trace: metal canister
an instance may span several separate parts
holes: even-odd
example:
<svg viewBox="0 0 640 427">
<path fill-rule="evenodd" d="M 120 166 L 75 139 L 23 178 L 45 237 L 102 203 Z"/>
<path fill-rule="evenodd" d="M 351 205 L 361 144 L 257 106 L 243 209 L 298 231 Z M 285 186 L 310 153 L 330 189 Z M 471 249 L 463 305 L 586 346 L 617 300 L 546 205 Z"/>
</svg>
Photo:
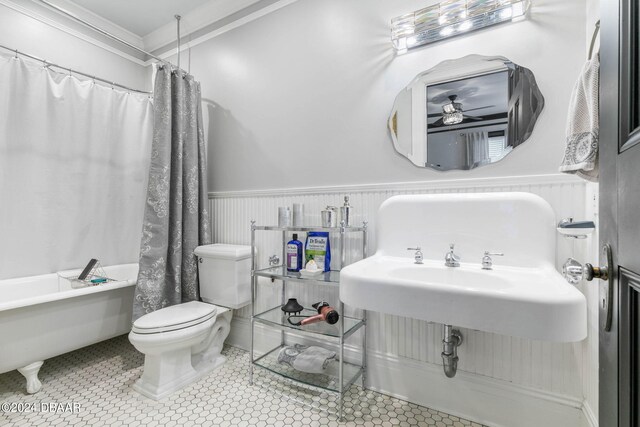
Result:
<svg viewBox="0 0 640 427">
<path fill-rule="evenodd" d="M 340 207 L 341 217 L 341 221 L 345 224 L 343 225 L 347 227 L 351 226 L 352 208 L 349 203 L 349 196 L 345 196 L 344 199 L 344 205 Z"/>
<path fill-rule="evenodd" d="M 304 220 L 304 205 L 301 203 L 293 203 L 293 226 L 295 227 L 299 227 L 303 226 Z"/>
<path fill-rule="evenodd" d="M 291 212 L 289 207 L 279 207 L 278 210 L 278 226 L 281 227 L 287 227 L 291 226 Z"/>
<path fill-rule="evenodd" d="M 337 227 L 337 208 L 332 206 L 327 206 L 325 210 L 321 211 L 322 227 Z"/>
</svg>

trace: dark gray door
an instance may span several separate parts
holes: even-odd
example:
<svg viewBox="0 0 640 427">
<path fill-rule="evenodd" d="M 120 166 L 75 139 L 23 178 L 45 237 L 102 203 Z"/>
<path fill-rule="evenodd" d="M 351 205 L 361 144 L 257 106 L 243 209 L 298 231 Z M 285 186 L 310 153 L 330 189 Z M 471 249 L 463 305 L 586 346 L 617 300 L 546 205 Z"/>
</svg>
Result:
<svg viewBox="0 0 640 427">
<path fill-rule="evenodd" d="M 603 427 L 640 427 L 640 362 L 640 124 L 640 37 L 640 9 L 638 0 L 604 0 L 602 8 L 601 45 L 600 148 L 600 244 L 611 244 L 613 255 L 611 308 L 612 318 L 611 331 L 606 331 L 604 327 L 607 315 L 606 305 L 606 282 L 600 282 L 600 393 L 599 424 Z"/>
</svg>

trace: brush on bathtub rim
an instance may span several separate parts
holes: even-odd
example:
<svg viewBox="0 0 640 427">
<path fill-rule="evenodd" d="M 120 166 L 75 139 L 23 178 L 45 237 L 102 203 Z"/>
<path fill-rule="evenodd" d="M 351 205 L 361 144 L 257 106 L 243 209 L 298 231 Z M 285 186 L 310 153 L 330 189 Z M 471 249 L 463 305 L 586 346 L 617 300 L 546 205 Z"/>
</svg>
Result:
<svg viewBox="0 0 640 427">
<path fill-rule="evenodd" d="M 92 258 L 85 267 L 77 278 L 79 280 L 84 281 L 90 274 L 90 272 L 92 277 L 94 271 L 96 268 L 96 264 L 98 264 L 98 260 L 94 258 Z"/>
</svg>

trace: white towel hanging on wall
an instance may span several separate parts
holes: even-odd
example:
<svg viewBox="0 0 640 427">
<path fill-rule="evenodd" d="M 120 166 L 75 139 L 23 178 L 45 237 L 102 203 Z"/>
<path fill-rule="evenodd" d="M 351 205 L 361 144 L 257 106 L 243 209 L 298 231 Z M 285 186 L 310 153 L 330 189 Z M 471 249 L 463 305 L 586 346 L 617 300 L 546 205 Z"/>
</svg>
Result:
<svg viewBox="0 0 640 427">
<path fill-rule="evenodd" d="M 573 90 L 569 107 L 566 134 L 566 148 L 563 160 L 559 170 L 565 173 L 571 173 L 589 181 L 598 182 L 599 117 L 599 55 L 594 55 L 584 66 L 580 76 Z"/>
</svg>

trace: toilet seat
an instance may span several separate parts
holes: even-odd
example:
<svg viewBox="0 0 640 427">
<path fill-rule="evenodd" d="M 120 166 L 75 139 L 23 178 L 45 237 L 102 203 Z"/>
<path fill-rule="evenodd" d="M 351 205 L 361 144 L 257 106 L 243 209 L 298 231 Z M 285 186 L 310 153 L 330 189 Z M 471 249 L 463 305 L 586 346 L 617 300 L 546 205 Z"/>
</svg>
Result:
<svg viewBox="0 0 640 427">
<path fill-rule="evenodd" d="M 189 328 L 205 322 L 209 320 L 217 315 L 217 306 L 196 301 L 193 301 L 164 308 L 145 315 L 136 320 L 133 325 L 131 332 L 135 334 L 159 334 Z"/>
</svg>

